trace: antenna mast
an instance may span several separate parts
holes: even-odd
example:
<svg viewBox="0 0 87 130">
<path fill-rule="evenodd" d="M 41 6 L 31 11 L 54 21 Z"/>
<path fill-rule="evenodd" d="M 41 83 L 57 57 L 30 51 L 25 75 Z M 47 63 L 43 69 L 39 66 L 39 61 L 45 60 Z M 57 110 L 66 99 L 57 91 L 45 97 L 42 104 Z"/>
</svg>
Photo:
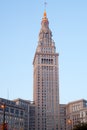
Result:
<svg viewBox="0 0 87 130">
<path fill-rule="evenodd" d="M 44 8 L 46 11 L 47 4 L 46 0 L 44 2 Z"/>
</svg>

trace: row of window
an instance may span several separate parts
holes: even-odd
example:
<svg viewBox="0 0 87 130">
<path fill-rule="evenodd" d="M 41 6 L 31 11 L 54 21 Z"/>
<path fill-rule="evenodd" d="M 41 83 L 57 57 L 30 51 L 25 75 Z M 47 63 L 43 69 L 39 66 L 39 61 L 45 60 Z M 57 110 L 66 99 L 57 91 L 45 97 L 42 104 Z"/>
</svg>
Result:
<svg viewBox="0 0 87 130">
<path fill-rule="evenodd" d="M 53 59 L 43 59 L 42 57 L 41 62 L 43 64 L 53 64 Z"/>
<path fill-rule="evenodd" d="M 20 110 L 12 108 L 7 107 L 5 108 L 5 112 L 6 112 L 18 115 L 19 116 L 23 116 L 24 114 L 22 110 Z M 0 108 L 0 111 L 2 111 L 4 110 Z"/>
</svg>

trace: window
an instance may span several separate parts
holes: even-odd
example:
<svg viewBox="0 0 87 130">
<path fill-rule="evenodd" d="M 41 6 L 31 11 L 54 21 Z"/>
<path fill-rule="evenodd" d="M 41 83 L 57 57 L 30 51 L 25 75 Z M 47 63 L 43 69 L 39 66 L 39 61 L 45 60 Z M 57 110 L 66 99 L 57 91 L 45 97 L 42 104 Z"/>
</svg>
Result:
<svg viewBox="0 0 87 130">
<path fill-rule="evenodd" d="M 15 114 L 18 115 L 19 115 L 19 110 L 15 110 Z"/>
<path fill-rule="evenodd" d="M 12 107 L 10 110 L 11 113 L 14 113 L 14 109 Z"/>
</svg>

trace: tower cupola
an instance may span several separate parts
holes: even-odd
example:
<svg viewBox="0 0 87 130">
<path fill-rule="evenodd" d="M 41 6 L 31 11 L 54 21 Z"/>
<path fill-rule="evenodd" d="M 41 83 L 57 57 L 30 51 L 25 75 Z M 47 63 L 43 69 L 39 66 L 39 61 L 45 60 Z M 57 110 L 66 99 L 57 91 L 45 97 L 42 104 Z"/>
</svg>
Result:
<svg viewBox="0 0 87 130">
<path fill-rule="evenodd" d="M 41 24 L 43 29 L 45 26 L 45 28 L 49 28 L 49 21 L 48 20 L 46 11 L 44 11 L 44 12 Z"/>
</svg>

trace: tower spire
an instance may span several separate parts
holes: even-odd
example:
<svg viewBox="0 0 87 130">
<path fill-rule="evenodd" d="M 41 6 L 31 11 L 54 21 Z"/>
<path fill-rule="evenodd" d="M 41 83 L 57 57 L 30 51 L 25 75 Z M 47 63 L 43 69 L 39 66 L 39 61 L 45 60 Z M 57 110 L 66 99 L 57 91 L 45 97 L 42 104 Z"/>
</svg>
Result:
<svg viewBox="0 0 87 130">
<path fill-rule="evenodd" d="M 42 20 L 42 23 L 46 23 L 49 24 L 47 17 L 46 8 L 47 3 L 46 0 L 44 2 L 44 12 Z"/>
<path fill-rule="evenodd" d="M 46 0 L 45 0 L 44 5 L 44 14 L 43 18 L 47 18 L 46 9 L 47 4 Z"/>
</svg>

